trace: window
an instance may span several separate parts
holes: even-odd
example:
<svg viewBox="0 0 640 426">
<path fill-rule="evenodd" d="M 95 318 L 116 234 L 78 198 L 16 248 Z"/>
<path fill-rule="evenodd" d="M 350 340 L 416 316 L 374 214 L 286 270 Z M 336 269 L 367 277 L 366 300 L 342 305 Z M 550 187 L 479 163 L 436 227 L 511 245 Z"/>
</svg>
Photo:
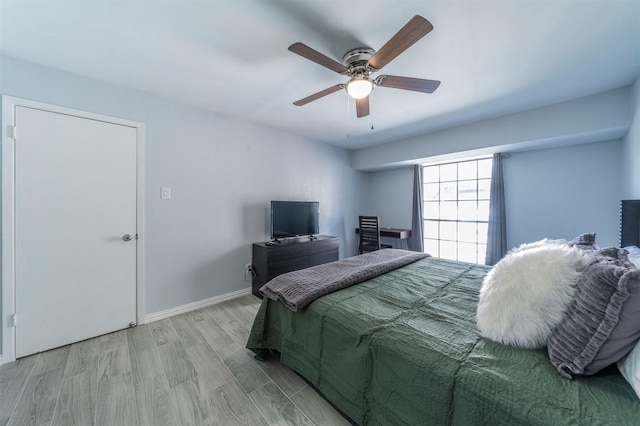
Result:
<svg viewBox="0 0 640 426">
<path fill-rule="evenodd" d="M 434 256 L 449 259 L 484 264 L 486 250 L 489 212 L 489 202 L 492 161 L 491 157 L 458 162 L 423 166 L 423 187 L 424 251 Z"/>
</svg>

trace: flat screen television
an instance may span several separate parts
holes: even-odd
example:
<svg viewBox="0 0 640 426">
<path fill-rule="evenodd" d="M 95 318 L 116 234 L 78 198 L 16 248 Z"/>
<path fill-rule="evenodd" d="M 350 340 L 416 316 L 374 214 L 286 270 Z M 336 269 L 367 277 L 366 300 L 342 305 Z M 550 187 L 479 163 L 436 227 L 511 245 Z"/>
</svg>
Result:
<svg viewBox="0 0 640 426">
<path fill-rule="evenodd" d="M 310 236 L 319 233 L 319 202 L 313 201 L 271 201 L 271 237 L 273 240 L 277 239 L 301 236 Z"/>
</svg>

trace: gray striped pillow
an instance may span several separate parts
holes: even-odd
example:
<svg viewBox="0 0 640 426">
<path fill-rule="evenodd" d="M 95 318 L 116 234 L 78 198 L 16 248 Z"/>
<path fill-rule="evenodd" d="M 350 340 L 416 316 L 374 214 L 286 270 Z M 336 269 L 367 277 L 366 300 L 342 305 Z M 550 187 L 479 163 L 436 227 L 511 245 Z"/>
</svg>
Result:
<svg viewBox="0 0 640 426">
<path fill-rule="evenodd" d="M 564 319 L 553 332 L 547 346 L 550 360 L 562 376 L 569 379 L 576 375 L 589 375 L 597 372 L 620 359 L 631 350 L 640 337 L 640 271 L 628 261 L 625 250 L 609 247 L 594 252 L 592 261 L 578 281 L 575 297 L 566 314 Z"/>
</svg>

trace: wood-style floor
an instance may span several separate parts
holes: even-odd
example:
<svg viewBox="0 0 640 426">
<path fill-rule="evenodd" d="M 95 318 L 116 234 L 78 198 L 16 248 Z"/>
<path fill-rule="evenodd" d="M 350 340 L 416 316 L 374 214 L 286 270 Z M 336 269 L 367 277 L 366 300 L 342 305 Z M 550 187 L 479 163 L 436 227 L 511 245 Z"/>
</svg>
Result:
<svg viewBox="0 0 640 426">
<path fill-rule="evenodd" d="M 260 300 L 252 295 L 242 297 L 163 320 L 102 336 L 20 359 L 15 362 L 0 366 L 0 425 L 111 425 L 116 426 L 145 425 L 348 425 L 341 416 L 296 374 L 273 357 L 265 362 L 256 361 L 244 346 Z"/>
</svg>

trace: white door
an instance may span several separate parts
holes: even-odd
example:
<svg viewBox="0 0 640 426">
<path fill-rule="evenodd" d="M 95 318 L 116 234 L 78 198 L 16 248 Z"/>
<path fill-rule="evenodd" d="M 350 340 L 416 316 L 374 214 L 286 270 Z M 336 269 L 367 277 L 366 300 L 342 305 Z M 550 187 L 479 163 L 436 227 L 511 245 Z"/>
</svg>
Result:
<svg viewBox="0 0 640 426">
<path fill-rule="evenodd" d="M 16 317 L 15 340 L 16 358 L 125 328 L 136 320 L 136 128 L 123 125 L 16 105 L 15 118 L 16 133 L 15 148 L 15 295 Z"/>
</svg>

